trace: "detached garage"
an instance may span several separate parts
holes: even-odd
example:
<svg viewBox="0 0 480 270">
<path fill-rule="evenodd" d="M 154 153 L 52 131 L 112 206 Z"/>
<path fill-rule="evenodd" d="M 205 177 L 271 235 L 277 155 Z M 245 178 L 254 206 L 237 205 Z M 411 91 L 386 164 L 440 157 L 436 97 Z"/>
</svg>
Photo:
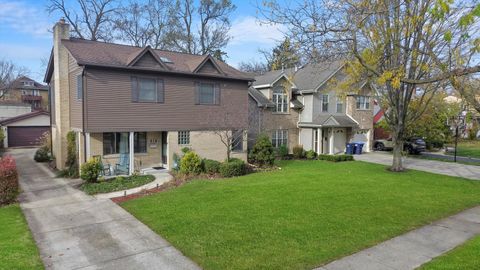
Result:
<svg viewBox="0 0 480 270">
<path fill-rule="evenodd" d="M 10 118 L 0 121 L 0 124 L 6 136 L 4 142 L 4 147 L 21 147 L 34 146 L 39 144 L 39 140 L 42 135 L 46 132 L 50 132 L 50 120 L 49 113 L 44 111 L 37 111 L 29 113 Z"/>
</svg>

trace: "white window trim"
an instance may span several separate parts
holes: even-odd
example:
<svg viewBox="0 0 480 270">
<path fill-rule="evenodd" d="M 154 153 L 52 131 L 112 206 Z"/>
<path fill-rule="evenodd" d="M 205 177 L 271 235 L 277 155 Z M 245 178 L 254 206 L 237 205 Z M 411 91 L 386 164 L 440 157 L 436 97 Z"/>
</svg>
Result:
<svg viewBox="0 0 480 270">
<path fill-rule="evenodd" d="M 357 96 L 355 101 L 356 103 L 356 109 L 359 110 L 370 110 L 370 103 L 371 101 L 369 96 Z M 363 98 L 363 102 L 359 102 L 358 98 Z"/>
<path fill-rule="evenodd" d="M 343 113 L 344 111 L 344 102 L 341 98 L 337 97 L 336 107 L 336 111 L 337 113 Z M 340 105 L 342 106 L 342 110 L 339 112 L 338 107 Z"/>
<path fill-rule="evenodd" d="M 329 94 L 322 94 L 321 97 L 321 112 L 324 113 L 329 111 L 329 104 L 330 98 Z M 324 109 L 324 99 L 325 95 L 327 98 L 327 107 L 326 105 L 327 109 L 325 111 Z"/>
<path fill-rule="evenodd" d="M 281 146 L 282 145 L 288 146 L 288 130 L 286 129 L 277 129 L 279 130 L 275 130 L 272 135 L 272 143 L 275 148 L 277 148 Z M 278 142 L 282 142 L 285 141 L 285 142 L 286 143 L 282 144 Z"/>
<path fill-rule="evenodd" d="M 277 88 L 282 88 L 282 93 L 276 93 L 274 88 L 273 92 L 272 90 L 272 100 L 275 104 L 275 107 L 274 112 L 277 113 L 287 113 L 289 112 L 288 99 L 289 99 L 288 95 L 283 87 L 279 87 Z M 279 112 L 278 108 L 280 105 L 281 110 Z"/>
</svg>

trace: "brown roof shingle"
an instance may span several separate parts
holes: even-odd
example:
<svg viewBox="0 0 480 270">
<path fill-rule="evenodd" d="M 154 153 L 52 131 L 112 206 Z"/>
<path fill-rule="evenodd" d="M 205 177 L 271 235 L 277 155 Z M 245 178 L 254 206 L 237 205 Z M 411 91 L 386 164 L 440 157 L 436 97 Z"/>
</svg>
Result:
<svg viewBox="0 0 480 270">
<path fill-rule="evenodd" d="M 62 40 L 62 43 L 80 65 L 94 65 L 118 67 L 123 67 L 127 68 L 129 63 L 139 54 L 144 50 L 144 48 L 119 44 L 85 40 L 75 38 L 71 38 L 67 40 Z M 192 73 L 208 55 L 196 55 L 162 50 L 150 49 L 161 59 L 168 59 L 172 62 L 163 62 L 170 68 L 169 72 L 188 73 Z M 240 71 L 219 60 L 214 60 L 219 67 L 224 73 L 221 77 L 226 77 L 245 80 L 253 80 L 250 75 Z"/>
</svg>

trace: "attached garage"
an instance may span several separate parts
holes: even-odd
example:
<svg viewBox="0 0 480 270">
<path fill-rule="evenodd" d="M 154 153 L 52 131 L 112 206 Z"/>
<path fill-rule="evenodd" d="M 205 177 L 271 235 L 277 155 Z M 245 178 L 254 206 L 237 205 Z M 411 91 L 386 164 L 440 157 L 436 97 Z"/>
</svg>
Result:
<svg viewBox="0 0 480 270">
<path fill-rule="evenodd" d="M 4 120 L 0 122 L 0 124 L 6 136 L 4 142 L 4 147 L 22 147 L 35 146 L 39 144 L 39 140 L 45 132 L 50 132 L 50 118 L 48 112 L 40 111 L 36 111 Z"/>
</svg>

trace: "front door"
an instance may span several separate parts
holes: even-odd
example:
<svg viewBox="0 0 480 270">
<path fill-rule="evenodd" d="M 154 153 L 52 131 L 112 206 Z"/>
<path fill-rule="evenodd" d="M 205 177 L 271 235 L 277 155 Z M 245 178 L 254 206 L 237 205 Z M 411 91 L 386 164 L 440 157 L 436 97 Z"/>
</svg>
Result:
<svg viewBox="0 0 480 270">
<path fill-rule="evenodd" d="M 165 165 L 167 165 L 167 161 L 168 159 L 167 155 L 168 151 L 168 145 L 167 140 L 168 132 L 163 131 L 161 134 L 162 148 L 162 163 Z"/>
<path fill-rule="evenodd" d="M 328 128 L 324 129 L 323 128 L 322 137 L 323 137 L 322 141 L 323 145 L 323 149 L 322 149 L 323 154 L 329 154 L 329 140 L 330 132 L 331 132 L 329 128 L 327 129 Z"/>
</svg>

